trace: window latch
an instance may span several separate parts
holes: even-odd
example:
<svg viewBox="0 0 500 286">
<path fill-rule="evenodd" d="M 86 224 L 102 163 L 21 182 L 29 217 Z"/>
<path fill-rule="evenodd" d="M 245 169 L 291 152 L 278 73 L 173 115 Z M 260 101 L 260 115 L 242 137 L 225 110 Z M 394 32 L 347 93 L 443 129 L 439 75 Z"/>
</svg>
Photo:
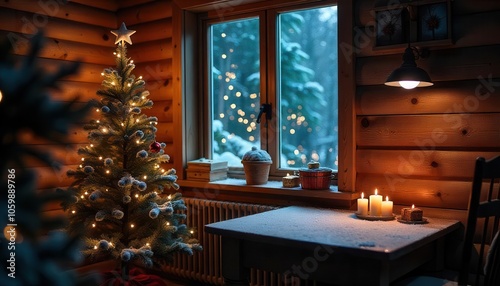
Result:
<svg viewBox="0 0 500 286">
<path fill-rule="evenodd" d="M 266 115 L 266 120 L 270 120 L 272 117 L 272 111 L 271 104 L 262 104 L 260 108 L 260 111 L 257 117 L 257 118 L 256 122 L 259 123 L 261 122 L 261 117 L 264 112 Z"/>
</svg>

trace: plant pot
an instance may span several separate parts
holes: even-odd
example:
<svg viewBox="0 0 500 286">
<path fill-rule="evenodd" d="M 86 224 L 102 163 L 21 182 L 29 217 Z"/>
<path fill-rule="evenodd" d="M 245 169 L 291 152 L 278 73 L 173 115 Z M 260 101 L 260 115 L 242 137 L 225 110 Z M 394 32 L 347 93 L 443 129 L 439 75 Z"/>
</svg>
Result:
<svg viewBox="0 0 500 286">
<path fill-rule="evenodd" d="M 268 182 L 270 167 L 273 161 L 242 161 L 244 168 L 245 175 L 246 181 L 248 185 L 260 185 L 265 184 Z"/>
</svg>

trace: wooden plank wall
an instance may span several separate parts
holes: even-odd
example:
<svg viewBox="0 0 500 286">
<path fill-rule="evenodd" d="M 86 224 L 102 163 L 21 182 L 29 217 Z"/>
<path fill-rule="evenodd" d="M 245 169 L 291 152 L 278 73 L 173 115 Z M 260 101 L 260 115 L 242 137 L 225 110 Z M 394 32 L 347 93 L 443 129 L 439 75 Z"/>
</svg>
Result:
<svg viewBox="0 0 500 286">
<path fill-rule="evenodd" d="M 172 147 L 172 91 L 170 84 L 172 51 L 171 42 L 171 6 L 169 1 L 136 0 L 118 1 L 72 0 L 65 4 L 57 0 L 49 1 L 24 0 L 20 1 L 0 1 L 0 36 L 12 39 L 14 53 L 20 56 L 24 55 L 28 48 L 27 40 L 39 29 L 43 30 L 47 38 L 45 47 L 41 55 L 40 63 L 49 70 L 67 61 L 82 61 L 80 72 L 61 81 L 62 91 L 53 93 L 54 100 L 64 102 L 79 96 L 78 102 L 87 102 L 92 99 L 97 99 L 96 91 L 101 88 L 101 73 L 104 68 L 115 66 L 113 52 L 115 48 L 115 36 L 109 32 L 118 28 L 122 21 L 126 23 L 128 29 L 137 31 L 132 37 L 133 46 L 129 46 L 129 55 L 136 63 L 135 76 L 142 75 L 147 83 L 146 87 L 150 92 L 155 105 L 151 110 L 145 110 L 146 114 L 159 117 L 157 140 L 167 143 L 166 151 L 172 158 L 171 163 L 165 164 L 164 168 L 171 168 L 175 157 Z M 62 170 L 58 171 L 51 167 L 47 167 L 34 160 L 28 162 L 29 166 L 38 172 L 38 189 L 48 189 L 67 186 L 72 182 L 64 175 L 68 169 L 74 169 L 81 160 L 75 150 L 88 143 L 86 131 L 82 128 L 85 121 L 73 129 L 64 146 L 59 147 L 49 142 L 44 142 L 28 134 L 22 137 L 24 142 L 42 149 L 50 150 L 63 165 Z M 57 212 L 59 207 L 55 205 L 48 210 Z M 88 117 L 96 117 L 95 112 Z"/>
<path fill-rule="evenodd" d="M 388 195 L 400 207 L 413 204 L 425 208 L 426 214 L 464 219 L 467 210 L 475 157 L 482 156 L 487 158 L 500 154 L 500 38 L 496 36 L 500 28 L 500 2 L 483 0 L 477 1 L 458 0 L 452 1 L 452 24 L 453 44 L 438 46 L 430 46 L 430 56 L 417 60 L 417 65 L 427 71 L 436 85 L 432 87 L 409 90 L 383 86 L 384 81 L 391 71 L 401 65 L 404 48 L 390 49 L 373 49 L 375 43 L 373 29 L 375 19 L 373 9 L 384 1 L 357 0 L 355 4 L 355 31 L 354 40 L 356 56 L 356 161 L 357 169 L 356 190 L 371 194 L 376 187 L 383 196 Z"/>
</svg>

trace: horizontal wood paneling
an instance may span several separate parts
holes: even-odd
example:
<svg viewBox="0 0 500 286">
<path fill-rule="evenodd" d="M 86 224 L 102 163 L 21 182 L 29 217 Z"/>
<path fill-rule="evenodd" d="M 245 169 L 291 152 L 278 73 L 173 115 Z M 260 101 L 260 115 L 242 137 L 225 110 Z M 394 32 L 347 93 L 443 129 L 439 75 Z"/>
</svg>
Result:
<svg viewBox="0 0 500 286">
<path fill-rule="evenodd" d="M 390 173 L 383 174 L 358 174 L 356 185 L 358 191 L 362 191 L 366 195 L 373 194 L 375 189 L 378 189 L 378 194 L 387 196 L 397 204 L 410 206 L 414 203 L 416 206 L 442 208 L 461 209 L 467 209 L 471 185 L 470 181 L 427 180 L 408 178 Z"/>
<path fill-rule="evenodd" d="M 396 116 L 361 116 L 357 118 L 357 141 L 358 147 L 380 147 L 417 148 L 424 145 L 433 148 L 454 148 L 474 150 L 475 149 L 492 149 L 499 150 L 500 120 L 500 113 L 486 113 L 482 114 L 463 114 Z"/>
<path fill-rule="evenodd" d="M 154 1 L 139 5 L 139 2 L 135 3 L 135 5 L 124 8 L 119 9 L 117 13 L 118 20 L 121 24 L 121 22 L 125 22 L 127 26 L 130 26 L 142 23 L 150 22 L 158 20 L 161 20 L 172 17 L 172 6 L 171 1 L 164 0 L 162 1 Z"/>
<path fill-rule="evenodd" d="M 476 1 L 452 0 L 452 26 L 453 42 L 440 45 L 421 43 L 430 50 L 429 57 L 417 59 L 417 65 L 427 71 L 435 84 L 433 87 L 408 90 L 383 86 L 388 74 L 401 65 L 404 45 L 397 47 L 374 47 L 374 7 L 388 5 L 388 1 L 357 0 L 355 4 L 354 51 L 356 57 L 356 140 L 357 144 L 356 161 L 356 190 L 371 194 L 376 187 L 382 195 L 388 195 L 395 203 L 395 213 L 402 207 L 413 204 L 423 208 L 426 216 L 434 216 L 458 219 L 465 223 L 475 159 L 479 156 L 490 158 L 500 154 L 500 76 L 499 61 L 500 38 L 493 36 L 500 27 L 500 2 L 484 0 Z"/>
<path fill-rule="evenodd" d="M 91 23 L 94 25 L 115 29 L 116 25 L 116 16 L 114 12 L 90 6 L 77 4 L 72 1 L 62 5 L 62 1 L 34 1 L 19 0 L 15 1 L 0 1 L 0 7 L 33 13 L 36 16 L 37 22 L 44 23 L 39 20 L 48 17 L 63 19 L 74 22 L 85 23 Z M 101 1 L 103 2 L 110 2 L 109 1 Z M 35 19 L 34 17 L 30 19 Z"/>
<path fill-rule="evenodd" d="M 69 0 L 69 2 L 73 2 L 88 6 L 89 6 L 105 10 L 113 12 L 116 12 L 120 6 L 118 2 L 122 2 L 118 0 L 105 0 L 107 1 L 99 0 Z"/>
<path fill-rule="evenodd" d="M 457 113 L 462 112 L 474 113 L 483 112 L 500 112 L 500 78 L 495 79 L 486 77 L 473 80 L 441 82 L 429 88 L 419 88 L 408 90 L 381 85 L 367 86 L 359 86 L 357 90 L 356 99 L 357 115 L 364 115 L 427 114 Z"/>
<path fill-rule="evenodd" d="M 143 43 L 141 44 L 135 44 L 128 49 L 128 55 L 132 58 L 137 62 L 150 62 L 159 60 L 170 59 L 172 58 L 172 42 L 170 38 Z"/>
<path fill-rule="evenodd" d="M 357 155 L 357 170 L 359 173 L 374 174 L 396 174 L 404 178 L 411 177 L 422 177 L 436 179 L 440 179 L 471 180 L 474 169 L 474 162 L 477 157 L 491 158 L 500 154 L 500 149 L 495 152 L 455 151 L 444 151 L 434 150 L 426 146 L 425 148 L 412 150 L 375 150 L 371 149 L 365 150 L 358 150 Z"/>
<path fill-rule="evenodd" d="M 39 29 L 43 29 L 45 36 L 50 38 L 77 42 L 110 47 L 114 46 L 114 40 L 111 42 L 110 32 L 109 28 L 75 22 L 54 18 L 48 18 L 43 22 L 36 25 L 30 20 L 35 16 L 31 13 L 23 12 L 4 8 L 6 9 L 0 9 L 0 30 L 11 32 L 10 37 L 11 42 L 16 43 L 25 41 L 29 39 L 31 34 L 36 33 Z"/>
<path fill-rule="evenodd" d="M 166 18 L 168 19 L 163 19 L 155 21 L 131 26 L 126 26 L 131 30 L 136 30 L 137 32 L 133 35 L 132 40 L 133 44 L 137 44 L 142 43 L 159 40 L 163 40 L 167 38 L 172 38 L 172 22 L 171 18 Z"/>
<path fill-rule="evenodd" d="M 500 77 L 500 55 L 498 52 L 500 45 L 485 46 L 439 50 L 435 50 L 431 52 L 428 58 L 417 60 L 417 65 L 428 72 L 433 82 L 447 81 L 466 80 L 476 79 L 480 76 L 487 77 L 491 74 L 494 77 Z M 388 55 L 373 57 L 358 57 L 356 64 L 356 81 L 357 85 L 376 85 L 383 84 L 390 73 L 402 64 L 402 53 L 395 55 Z"/>
</svg>

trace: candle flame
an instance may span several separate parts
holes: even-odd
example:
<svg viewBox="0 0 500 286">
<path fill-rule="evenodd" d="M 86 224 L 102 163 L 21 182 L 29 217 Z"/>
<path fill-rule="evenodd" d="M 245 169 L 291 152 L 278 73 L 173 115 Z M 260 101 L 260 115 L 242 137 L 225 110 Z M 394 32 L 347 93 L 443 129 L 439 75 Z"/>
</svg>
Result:
<svg viewBox="0 0 500 286">
<path fill-rule="evenodd" d="M 412 203 L 412 209 L 416 208 L 415 207 L 414 203 L 413 205 Z"/>
<path fill-rule="evenodd" d="M 361 199 L 364 199 L 364 193 L 362 191 L 361 195 Z"/>
<path fill-rule="evenodd" d="M 375 191 L 375 195 L 377 195 L 378 190 L 376 188 Z"/>
<path fill-rule="evenodd" d="M 290 176 L 288 172 L 286 176 L 288 176 L 286 177 Z"/>
<path fill-rule="evenodd" d="M 388 196 L 386 196 L 386 201 L 389 201 Z"/>
</svg>

